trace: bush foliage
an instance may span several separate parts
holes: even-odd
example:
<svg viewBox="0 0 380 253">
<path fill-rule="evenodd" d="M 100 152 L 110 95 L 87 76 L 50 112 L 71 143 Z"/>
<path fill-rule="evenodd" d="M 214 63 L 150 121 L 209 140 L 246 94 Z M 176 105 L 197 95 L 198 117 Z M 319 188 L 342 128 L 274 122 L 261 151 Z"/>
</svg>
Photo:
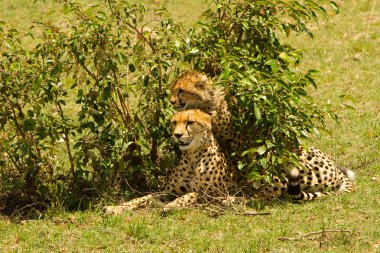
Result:
<svg viewBox="0 0 380 253">
<path fill-rule="evenodd" d="M 2 194 L 18 192 L 30 197 L 30 201 L 75 208 L 96 197 L 119 193 L 126 194 L 133 193 L 132 189 L 145 190 L 155 189 L 159 184 L 158 178 L 173 167 L 177 156 L 170 139 L 169 120 L 173 113 L 168 102 L 170 83 L 181 71 L 191 69 L 203 71 L 226 90 L 233 114 L 236 131 L 244 131 L 247 141 L 237 153 L 242 158 L 238 168 L 249 168 L 253 177 L 257 171 L 264 170 L 272 174 L 286 162 L 297 162 L 291 149 L 301 144 L 304 137 L 323 126 L 326 113 L 333 115 L 328 109 L 316 105 L 305 89 L 311 85 L 316 87 L 312 74 L 316 71 L 296 72 L 294 66 L 300 62 L 302 55 L 300 51 L 284 43 L 279 39 L 292 34 L 306 33 L 311 37 L 310 24 L 325 16 L 327 3 L 337 11 L 335 2 L 323 3 L 312 1 L 286 1 L 212 0 L 201 21 L 188 32 L 170 17 L 164 8 L 148 10 L 141 4 L 133 4 L 123 1 L 106 0 L 104 5 L 87 8 L 76 2 L 64 1 L 62 10 L 65 20 L 59 27 L 38 23 L 43 32 L 42 38 L 35 38 L 35 47 L 26 47 L 23 43 L 26 36 L 5 23 L 0 23 L 0 170 Z"/>
</svg>

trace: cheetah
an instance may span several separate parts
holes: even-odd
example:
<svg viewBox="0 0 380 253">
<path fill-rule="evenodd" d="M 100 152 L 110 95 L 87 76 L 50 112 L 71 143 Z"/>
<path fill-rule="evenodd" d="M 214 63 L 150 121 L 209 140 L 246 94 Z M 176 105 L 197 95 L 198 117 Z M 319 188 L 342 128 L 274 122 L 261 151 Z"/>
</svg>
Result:
<svg viewBox="0 0 380 253">
<path fill-rule="evenodd" d="M 267 184 L 262 186 L 255 198 L 268 200 L 288 194 L 295 200 L 307 201 L 317 199 L 326 195 L 339 195 L 337 194 L 352 192 L 354 187 L 353 182 L 355 178 L 355 173 L 349 169 L 337 167 L 330 158 L 321 151 L 314 147 L 309 147 L 308 153 L 301 147 L 298 153 L 298 157 L 300 164 L 298 167 L 291 167 L 281 171 L 285 176 L 281 181 L 279 177 L 273 177 L 273 184 Z"/>
<path fill-rule="evenodd" d="M 200 110 L 199 109 L 180 111 L 175 114 L 171 122 L 173 139 L 179 147 L 181 155 L 178 166 L 172 172 L 168 180 L 164 191 L 159 193 L 155 193 L 135 199 L 117 206 L 106 206 L 103 211 L 108 214 L 117 214 L 127 210 L 132 210 L 137 208 L 146 206 L 153 201 L 158 201 L 164 203 L 164 210 L 175 208 L 187 207 L 201 202 L 205 198 L 209 197 L 228 196 L 233 186 L 234 175 L 232 167 L 228 163 L 221 149 L 212 132 L 212 116 Z M 173 200 L 169 201 L 171 196 L 179 196 Z"/>
<path fill-rule="evenodd" d="M 311 147 L 307 151 L 301 146 L 297 152 L 300 164 L 299 168 L 289 168 L 283 171 L 288 177 L 281 180 L 277 177 L 273 177 L 273 184 L 264 186 L 260 194 L 261 197 L 267 199 L 271 196 L 275 196 L 282 195 L 284 191 L 289 193 L 296 199 L 305 200 L 309 200 L 321 197 L 329 192 L 334 193 L 351 192 L 353 189 L 353 180 L 355 173 L 348 169 L 340 168 L 334 165 L 331 159 L 318 149 Z M 199 109 L 208 113 L 215 111 L 216 115 L 212 120 L 213 133 L 222 144 L 222 146 L 229 146 L 234 151 L 242 142 L 242 136 L 234 131 L 231 120 L 231 116 L 225 96 L 224 92 L 219 88 L 215 87 L 205 74 L 195 71 L 186 71 L 172 82 L 170 102 L 177 110 L 194 109 Z M 240 177 L 241 184 L 248 184 L 244 174 L 242 179 Z"/>
<path fill-rule="evenodd" d="M 189 109 L 199 109 L 209 114 L 215 111 L 215 115 L 212 120 L 213 133 L 221 145 L 235 151 L 240 143 L 238 140 L 242 139 L 233 129 L 230 112 L 228 106 L 223 90 L 212 85 L 212 83 L 207 76 L 199 72 L 193 71 L 187 71 L 182 74 L 172 82 L 170 102 L 178 111 Z"/>
</svg>

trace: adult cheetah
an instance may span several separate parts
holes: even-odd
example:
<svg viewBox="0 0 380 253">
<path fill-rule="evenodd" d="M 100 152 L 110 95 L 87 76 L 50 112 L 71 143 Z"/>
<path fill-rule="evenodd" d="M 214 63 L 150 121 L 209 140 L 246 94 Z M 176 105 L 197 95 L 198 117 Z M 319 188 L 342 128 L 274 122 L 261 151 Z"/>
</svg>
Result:
<svg viewBox="0 0 380 253">
<path fill-rule="evenodd" d="M 234 170 L 229 166 L 221 149 L 212 132 L 212 116 L 200 110 L 188 110 L 177 112 L 171 121 L 172 127 L 173 139 L 178 144 L 181 154 L 179 164 L 172 172 L 166 185 L 164 192 L 151 194 L 130 201 L 117 206 L 108 206 L 104 208 L 105 213 L 112 214 L 122 213 L 125 210 L 131 210 L 148 205 L 152 201 L 159 201 L 165 203 L 164 209 L 168 209 L 182 207 L 190 206 L 210 197 L 228 196 L 234 184 L 233 179 L 233 174 Z M 169 201 L 173 196 L 176 197 L 173 201 Z"/>
</svg>

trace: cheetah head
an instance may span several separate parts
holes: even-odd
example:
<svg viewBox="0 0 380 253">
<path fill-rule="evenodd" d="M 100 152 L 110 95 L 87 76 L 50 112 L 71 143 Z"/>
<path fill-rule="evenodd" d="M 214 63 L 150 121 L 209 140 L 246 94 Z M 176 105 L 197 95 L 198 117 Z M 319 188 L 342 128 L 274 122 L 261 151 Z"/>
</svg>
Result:
<svg viewBox="0 0 380 253">
<path fill-rule="evenodd" d="M 211 124 L 212 116 L 200 110 L 190 110 L 180 111 L 175 114 L 171 122 L 172 126 L 173 140 L 178 144 L 181 151 L 194 151 L 202 147 L 205 143 L 212 133 L 211 132 Z"/>
<path fill-rule="evenodd" d="M 202 109 L 207 101 L 211 99 L 210 90 L 209 84 L 210 82 L 206 75 L 195 71 L 188 71 L 181 74 L 177 79 L 173 81 L 171 88 L 171 92 L 170 103 L 179 111 L 189 109 Z"/>
</svg>

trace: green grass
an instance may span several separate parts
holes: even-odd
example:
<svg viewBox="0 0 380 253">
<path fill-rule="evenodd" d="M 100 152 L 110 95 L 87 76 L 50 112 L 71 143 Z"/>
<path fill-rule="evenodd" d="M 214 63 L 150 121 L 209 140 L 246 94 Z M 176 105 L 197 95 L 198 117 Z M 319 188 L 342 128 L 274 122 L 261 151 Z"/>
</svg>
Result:
<svg viewBox="0 0 380 253">
<path fill-rule="evenodd" d="M 354 193 L 301 204 L 275 203 L 262 209 L 272 213 L 266 216 L 240 216 L 229 213 L 216 217 L 211 217 L 203 210 L 185 210 L 162 216 L 159 211 L 142 211 L 134 213 L 128 213 L 115 217 L 104 217 L 100 212 L 52 212 L 46 219 L 25 221 L 18 223 L 12 222 L 5 217 L 0 218 L 0 252 L 138 252 L 350 252 L 380 252 L 380 159 L 380 56 L 380 3 L 376 5 L 371 16 L 371 10 L 376 0 L 348 0 L 339 2 L 341 6 L 341 13 L 330 18 L 328 22 L 321 22 L 319 28 L 314 30 L 315 36 L 314 40 L 302 36 L 289 39 L 289 43 L 305 50 L 305 58 L 300 68 L 314 68 L 320 70 L 318 90 L 310 90 L 317 102 L 323 103 L 329 101 L 340 117 L 340 125 L 330 121 L 331 135 L 324 134 L 322 138 L 316 139 L 312 144 L 323 150 L 336 160 L 339 165 L 354 169 L 357 173 L 357 185 Z M 56 5 L 39 3 L 36 8 L 29 1 L 6 1 L 0 10 L 0 18 L 12 23 L 19 29 L 27 29 L 33 19 L 38 18 L 42 11 Z M 181 5 L 175 1 L 162 1 L 176 17 L 189 24 L 199 17 L 199 11 L 205 8 L 206 4 L 199 0 L 192 0 L 190 6 Z M 353 231 L 349 233 L 339 232 L 321 234 L 301 240 L 289 241 L 279 241 L 280 237 L 296 237 L 307 233 L 331 229 L 340 229 Z M 343 101 L 338 97 L 343 94 L 350 95 L 351 99 Z M 344 109 L 343 103 L 351 104 L 356 110 Z"/>
</svg>

